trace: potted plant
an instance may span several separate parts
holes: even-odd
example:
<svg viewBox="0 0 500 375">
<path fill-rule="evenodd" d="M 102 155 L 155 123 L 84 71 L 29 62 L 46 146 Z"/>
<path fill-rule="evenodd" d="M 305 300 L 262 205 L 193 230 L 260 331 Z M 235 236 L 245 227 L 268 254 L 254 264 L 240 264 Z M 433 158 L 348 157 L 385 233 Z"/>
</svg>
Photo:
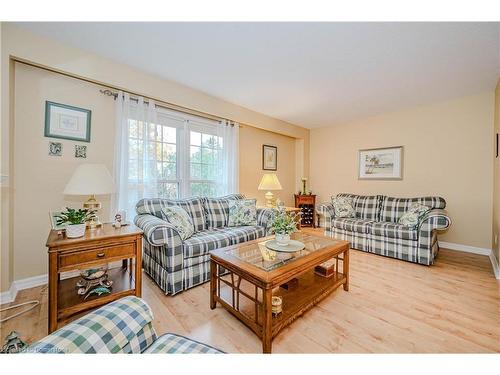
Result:
<svg viewBox="0 0 500 375">
<path fill-rule="evenodd" d="M 294 233 L 297 229 L 297 223 L 296 219 L 297 213 L 287 213 L 283 207 L 274 210 L 274 215 L 271 222 L 271 227 L 275 233 L 276 241 L 278 245 L 285 246 L 289 244 L 290 240 L 290 234 Z"/>
<path fill-rule="evenodd" d="M 75 238 L 83 236 L 85 234 L 86 224 L 87 221 L 95 217 L 95 211 L 87 209 L 78 209 L 78 210 L 66 207 L 66 211 L 64 211 L 60 214 L 56 216 L 57 225 L 66 224 L 66 234 L 67 238 Z"/>
</svg>

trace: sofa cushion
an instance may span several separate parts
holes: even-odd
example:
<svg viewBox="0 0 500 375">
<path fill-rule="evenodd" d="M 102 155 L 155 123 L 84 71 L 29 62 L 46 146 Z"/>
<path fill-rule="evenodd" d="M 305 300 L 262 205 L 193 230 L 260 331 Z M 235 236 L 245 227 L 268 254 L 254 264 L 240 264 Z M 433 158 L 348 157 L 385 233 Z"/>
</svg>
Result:
<svg viewBox="0 0 500 375">
<path fill-rule="evenodd" d="M 228 222 L 229 214 L 229 200 L 235 200 L 244 199 L 244 194 L 233 194 L 222 197 L 214 198 L 206 198 L 204 202 L 204 206 L 206 218 L 207 229 L 223 227 L 227 226 Z"/>
<path fill-rule="evenodd" d="M 353 232 L 361 233 L 365 234 L 369 233 L 370 227 L 374 222 L 371 220 L 367 220 L 355 218 L 337 218 L 332 221 L 332 226 L 335 228 Z"/>
<path fill-rule="evenodd" d="M 446 206 L 446 201 L 442 197 L 436 196 L 409 198 L 399 198 L 383 196 L 381 199 L 381 204 L 380 221 L 397 223 L 401 217 L 409 208 L 414 203 L 418 203 L 428 207 L 431 209 L 444 209 Z"/>
<path fill-rule="evenodd" d="M 404 225 L 388 222 L 374 222 L 370 229 L 372 234 L 392 238 L 411 240 L 418 240 L 418 233 L 416 229 Z"/>
<path fill-rule="evenodd" d="M 161 208 L 165 218 L 169 223 L 173 225 L 179 234 L 182 240 L 184 240 L 190 237 L 194 234 L 194 228 L 191 216 L 181 207 L 177 206 L 169 206 Z"/>
<path fill-rule="evenodd" d="M 243 199 L 241 200 L 235 200 L 229 201 L 229 212 L 228 227 L 234 227 L 252 225 L 257 225 L 257 218 L 256 199 Z"/>
<path fill-rule="evenodd" d="M 209 251 L 225 247 L 231 245 L 231 239 L 229 235 L 221 231 L 214 229 L 211 230 L 206 230 L 195 233 L 192 237 L 183 241 L 183 250 L 185 258 L 194 257 L 207 254 Z"/>
<path fill-rule="evenodd" d="M 162 219 L 165 217 L 163 217 L 162 208 L 168 206 L 176 205 L 188 212 L 192 219 L 195 232 L 197 232 L 206 229 L 205 213 L 203 205 L 204 198 L 197 197 L 181 200 L 174 200 L 158 198 L 146 198 L 142 199 L 137 203 L 136 208 L 137 214 L 150 214 Z"/>
<path fill-rule="evenodd" d="M 413 203 L 409 208 L 407 212 L 405 212 L 399 219 L 397 223 L 405 226 L 413 228 L 417 227 L 422 218 L 430 209 L 428 206 L 423 205 L 419 203 Z"/>
<path fill-rule="evenodd" d="M 266 229 L 261 226 L 241 226 L 239 227 L 218 228 L 217 230 L 226 234 L 231 238 L 231 244 L 233 245 L 257 239 L 266 236 Z"/>
<path fill-rule="evenodd" d="M 356 212 L 356 218 L 368 220 L 373 220 L 377 221 L 379 219 L 380 203 L 382 196 L 377 195 L 367 196 L 342 193 L 337 195 L 337 197 L 341 197 L 352 198 L 354 208 Z"/>
<path fill-rule="evenodd" d="M 356 215 L 353 204 L 353 199 L 349 197 L 332 197 L 332 204 L 334 211 L 334 216 L 338 218 L 354 218 Z"/>
</svg>

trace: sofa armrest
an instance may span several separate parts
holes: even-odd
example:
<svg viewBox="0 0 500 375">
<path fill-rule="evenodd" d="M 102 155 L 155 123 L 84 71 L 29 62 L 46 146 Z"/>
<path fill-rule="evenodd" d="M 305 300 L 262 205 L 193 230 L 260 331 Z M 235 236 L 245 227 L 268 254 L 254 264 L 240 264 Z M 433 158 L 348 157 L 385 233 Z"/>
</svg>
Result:
<svg viewBox="0 0 500 375">
<path fill-rule="evenodd" d="M 329 202 L 325 202 L 318 205 L 316 210 L 319 215 L 323 218 L 324 228 L 330 228 L 332 224 L 332 221 L 335 217 L 335 213 L 333 205 Z"/>
<path fill-rule="evenodd" d="M 265 228 L 267 234 L 270 234 L 272 229 L 271 224 L 275 214 L 275 210 L 273 208 L 261 207 L 257 209 L 257 225 Z"/>
<path fill-rule="evenodd" d="M 447 211 L 443 209 L 432 209 L 426 213 L 422 219 L 419 224 L 419 232 L 426 231 L 428 232 L 434 230 L 443 230 L 448 228 L 451 224 L 451 220 L 447 213 Z"/>
<path fill-rule="evenodd" d="M 134 296 L 129 296 L 110 303 L 68 324 L 25 349 L 23 353 L 140 353 L 155 341 L 157 336 L 152 325 L 153 313 L 144 300 Z"/>
<path fill-rule="evenodd" d="M 136 215 L 134 221 L 135 225 L 144 231 L 144 236 L 151 246 L 161 246 L 173 243 L 179 244 L 183 242 L 178 232 L 175 227 L 166 221 L 159 218 L 153 215 L 147 214 Z"/>
</svg>

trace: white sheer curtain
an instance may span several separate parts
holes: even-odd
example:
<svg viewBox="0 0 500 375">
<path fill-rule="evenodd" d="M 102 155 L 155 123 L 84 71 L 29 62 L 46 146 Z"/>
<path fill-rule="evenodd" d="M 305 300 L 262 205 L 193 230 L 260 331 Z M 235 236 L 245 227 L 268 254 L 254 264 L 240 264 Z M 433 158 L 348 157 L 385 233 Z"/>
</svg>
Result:
<svg viewBox="0 0 500 375">
<path fill-rule="evenodd" d="M 116 99 L 116 124 L 115 137 L 114 176 L 117 192 L 114 197 L 113 202 L 112 216 L 119 210 L 127 210 L 127 220 L 131 221 L 135 214 L 135 205 L 142 197 L 157 197 L 158 178 L 157 163 L 157 153 L 155 140 L 157 136 L 157 111 L 153 100 L 148 99 L 148 103 L 144 103 L 144 98 L 139 97 L 136 102 L 131 100 L 128 93 L 119 92 Z"/>
<path fill-rule="evenodd" d="M 239 124 L 227 121 L 223 121 L 217 129 L 218 135 L 222 140 L 222 149 L 218 158 L 217 168 L 220 183 L 218 185 L 218 195 L 223 195 L 237 193 L 239 192 Z"/>
</svg>

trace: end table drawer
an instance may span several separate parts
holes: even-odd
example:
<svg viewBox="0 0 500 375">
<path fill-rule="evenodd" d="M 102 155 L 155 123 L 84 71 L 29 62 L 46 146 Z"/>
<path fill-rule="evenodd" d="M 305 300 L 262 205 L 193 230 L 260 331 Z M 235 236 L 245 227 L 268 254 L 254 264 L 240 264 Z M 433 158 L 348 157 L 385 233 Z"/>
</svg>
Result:
<svg viewBox="0 0 500 375">
<path fill-rule="evenodd" d="M 84 263 L 94 262 L 94 261 L 111 259 L 119 257 L 129 256 L 131 257 L 135 256 L 135 247 L 133 243 L 121 245 L 108 247 L 70 254 L 64 254 L 60 255 L 59 260 L 59 267 L 63 268 Z"/>
</svg>

